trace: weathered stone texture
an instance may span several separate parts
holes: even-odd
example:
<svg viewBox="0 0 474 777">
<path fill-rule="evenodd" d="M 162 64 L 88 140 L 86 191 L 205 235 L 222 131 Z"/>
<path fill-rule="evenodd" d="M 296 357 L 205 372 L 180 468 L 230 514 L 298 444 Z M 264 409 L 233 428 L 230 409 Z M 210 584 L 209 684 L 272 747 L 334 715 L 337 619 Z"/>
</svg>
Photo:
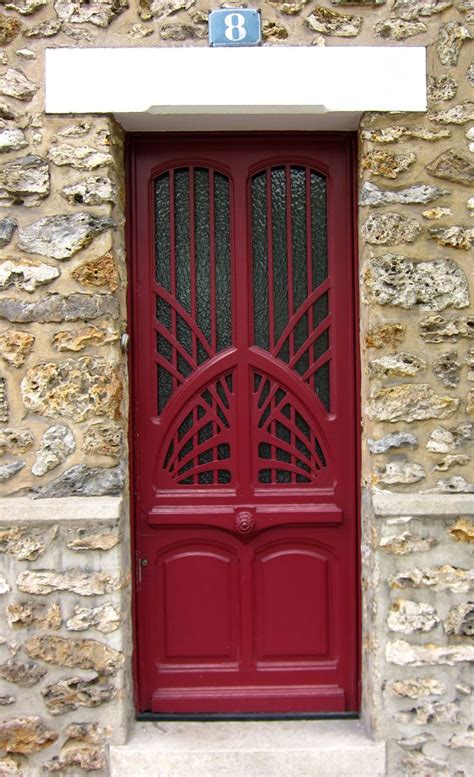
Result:
<svg viewBox="0 0 474 777">
<path fill-rule="evenodd" d="M 53 145 L 49 150 L 48 159 L 57 166 L 67 166 L 80 171 L 92 171 L 101 167 L 110 167 L 113 163 L 113 156 L 108 152 L 98 150 L 89 146 L 73 146 L 65 143 Z"/>
<path fill-rule="evenodd" d="M 416 631 L 426 632 L 432 630 L 439 622 L 439 618 L 434 608 L 430 605 L 409 600 L 398 599 L 391 604 L 387 620 L 387 624 L 389 631 L 407 634 L 411 634 Z"/>
<path fill-rule="evenodd" d="M 59 773 L 64 774 L 64 770 L 79 768 L 87 772 L 104 769 L 107 765 L 107 758 L 105 752 L 101 747 L 73 740 L 68 740 L 62 747 L 58 756 L 54 756 L 51 760 L 45 763 L 44 768 L 50 773 Z"/>
<path fill-rule="evenodd" d="M 415 708 L 398 713 L 396 717 L 401 723 L 412 723 L 416 725 L 425 725 L 432 723 L 439 725 L 456 724 L 460 722 L 460 718 L 461 712 L 459 707 L 456 703 L 435 701 L 433 702 L 424 702 Z"/>
<path fill-rule="evenodd" d="M 122 535 L 118 529 L 112 527 L 104 528 L 101 532 L 97 527 L 92 526 L 68 531 L 68 537 L 65 545 L 72 550 L 76 551 L 103 550 L 109 550 L 116 546 L 121 541 Z"/>
<path fill-rule="evenodd" d="M 426 361 L 423 359 L 412 354 L 404 352 L 398 352 L 400 353 L 381 357 L 371 360 L 368 365 L 368 373 L 370 377 L 377 378 L 383 378 L 395 376 L 412 376 L 416 374 L 421 370 L 426 369 Z"/>
<path fill-rule="evenodd" d="M 56 538 L 58 533 L 58 529 L 57 524 L 46 528 L 21 526 L 5 527 L 0 527 L 0 551 L 12 556 L 20 560 L 35 560 L 44 554 L 47 549 Z"/>
<path fill-rule="evenodd" d="M 418 323 L 421 330 L 420 334 L 424 341 L 428 343 L 455 342 L 462 338 L 466 338 L 470 339 L 474 338 L 474 316 L 465 316 L 448 319 L 442 316 L 430 316 Z"/>
<path fill-rule="evenodd" d="M 105 255 L 89 261 L 76 268 L 71 274 L 74 279 L 84 287 L 104 287 L 111 291 L 116 291 L 119 285 L 119 277 L 114 259 L 110 252 Z"/>
<path fill-rule="evenodd" d="M 466 186 L 472 186 L 474 183 L 474 163 L 471 159 L 465 152 L 452 149 L 441 154 L 426 166 L 426 170 L 433 176 Z"/>
<path fill-rule="evenodd" d="M 460 636 L 474 636 L 474 602 L 468 602 L 457 605 L 451 608 L 444 622 L 444 627 L 446 634 Z"/>
<path fill-rule="evenodd" d="M 383 538 L 380 542 L 380 546 L 383 551 L 397 555 L 404 555 L 412 553 L 426 552 L 438 544 L 438 540 L 434 538 L 421 537 L 409 531 L 406 531 L 399 535 L 391 535 Z"/>
<path fill-rule="evenodd" d="M 424 33 L 428 30 L 425 23 L 418 21 L 408 21 L 396 18 L 390 18 L 377 23 L 374 28 L 375 34 L 379 37 L 398 41 Z"/>
<path fill-rule="evenodd" d="M 404 341 L 406 332 L 406 325 L 399 323 L 385 323 L 374 327 L 368 330 L 365 336 L 365 346 L 368 348 L 374 348 L 381 349 L 387 347 L 395 348 Z"/>
<path fill-rule="evenodd" d="M 444 110 L 428 114 L 428 118 L 432 121 L 442 124 L 464 124 L 474 120 L 474 101 L 466 101 L 464 102 Z"/>
<path fill-rule="evenodd" d="M 405 698 L 410 698 L 415 700 L 421 697 L 436 695 L 442 695 L 446 693 L 446 686 L 437 679 L 433 677 L 417 677 L 415 678 L 408 678 L 404 680 L 394 681 L 389 687 L 391 693 L 398 697 Z"/>
<path fill-rule="evenodd" d="M 66 621 L 66 626 L 69 631 L 83 631 L 94 627 L 99 631 L 103 633 L 109 633 L 119 629 L 121 621 L 120 615 L 116 608 L 112 605 L 108 603 L 97 607 L 87 608 L 76 606 L 72 617 Z"/>
<path fill-rule="evenodd" d="M 423 140 L 429 142 L 434 142 L 451 136 L 450 130 L 446 129 L 434 129 L 423 127 L 410 127 L 399 125 L 394 125 L 386 128 L 368 129 L 366 128 L 361 130 L 361 138 L 368 141 L 382 144 L 393 143 L 403 140 Z"/>
<path fill-rule="evenodd" d="M 444 74 L 439 76 L 429 76 L 428 79 L 427 91 L 428 99 L 433 102 L 444 101 L 449 101 L 455 97 L 458 87 L 456 80 L 451 76 L 447 74 Z"/>
<path fill-rule="evenodd" d="M 24 716 L 5 719 L 0 722 L 0 749 L 8 753 L 33 753 L 44 749 L 56 741 L 58 734 L 44 723 L 40 717 L 36 716 Z"/>
<path fill-rule="evenodd" d="M 420 464 L 395 460 L 376 467 L 374 477 L 374 482 L 388 485 L 403 484 L 405 485 L 418 482 L 426 477 L 426 473 L 424 469 Z"/>
<path fill-rule="evenodd" d="M 469 251 L 474 244 L 474 228 L 470 228 L 461 226 L 452 226 L 447 228 L 441 227 L 429 227 L 429 236 L 436 241 L 439 245 L 447 247 Z"/>
<path fill-rule="evenodd" d="M 95 216 L 84 212 L 71 215 L 57 215 L 44 218 L 25 227 L 19 229 L 19 236 L 18 247 L 28 253 L 38 254 L 61 260 L 68 259 L 82 249 L 88 246 L 97 235 L 114 226 L 114 221 L 109 217 Z"/>
<path fill-rule="evenodd" d="M 9 417 L 9 409 L 5 378 L 0 377 L 0 422 L 7 422 Z"/>
<path fill-rule="evenodd" d="M 437 395 L 428 384 L 404 384 L 396 386 L 376 389 L 372 394 L 367 407 L 370 418 L 377 421 L 387 421 L 391 422 L 402 421 L 412 422 L 418 420 L 424 420 L 432 418 L 447 418 L 454 414 L 459 406 L 459 399 L 451 397 Z"/>
<path fill-rule="evenodd" d="M 24 148 L 27 144 L 23 130 L 12 128 L 13 129 L 8 128 L 0 131 L 0 153 L 5 152 L 16 151 Z M 1 198 L 1 190 L 0 192 L 0 200 Z"/>
<path fill-rule="evenodd" d="M 86 453 L 91 453 L 119 458 L 123 448 L 123 441 L 124 437 L 122 429 L 118 426 L 108 422 L 104 422 L 90 425 L 84 434 L 83 451 Z"/>
<path fill-rule="evenodd" d="M 3 248 L 11 242 L 14 232 L 17 227 L 17 223 L 16 219 L 6 217 L 0 220 L 0 248 Z"/>
<path fill-rule="evenodd" d="M 36 322 L 42 323 L 51 322 L 76 321 L 89 320 L 99 318 L 106 318 L 117 319 L 119 307 L 117 299 L 110 294 L 84 294 L 78 293 L 65 296 L 58 294 L 48 294 L 33 302 L 25 301 L 12 297 L 0 299 L 0 319 L 5 319 L 11 322 L 25 323 Z"/>
<path fill-rule="evenodd" d="M 78 24 L 89 23 L 99 27 L 105 28 L 114 20 L 115 16 L 123 12 L 129 5 L 128 0 L 89 0 L 85 3 L 81 0 L 55 0 L 54 7 L 58 17 L 63 22 L 67 22 L 71 24 Z"/>
<path fill-rule="evenodd" d="M 22 366 L 32 351 L 35 340 L 35 337 L 29 333 L 19 330 L 7 329 L 0 333 L 0 357 L 8 364 L 18 368 Z"/>
<path fill-rule="evenodd" d="M 399 572 L 389 578 L 389 583 L 390 587 L 395 589 L 418 588 L 428 588 L 438 591 L 444 591 L 448 590 L 457 593 L 464 593 L 468 592 L 474 588 L 474 569 L 468 570 L 454 567 L 446 563 L 443 567 L 422 569 L 416 567 L 410 570 L 403 572 Z"/>
<path fill-rule="evenodd" d="M 93 468 L 83 464 L 78 464 L 64 471 L 61 475 L 42 486 L 31 489 L 36 498 L 54 498 L 72 496 L 102 496 L 120 494 L 124 486 L 124 467 L 120 465 L 108 468 Z"/>
<path fill-rule="evenodd" d="M 19 33 L 22 26 L 18 19 L 1 14 L 0 15 L 0 45 L 5 45 L 12 41 Z"/>
<path fill-rule="evenodd" d="M 23 429 L 19 428 L 15 429 L 9 428 L 2 428 L 0 431 L 0 456 L 6 453 L 25 453 L 33 447 L 35 439 L 30 429 Z"/>
<path fill-rule="evenodd" d="M 120 577 L 116 577 L 104 572 L 93 572 L 77 569 L 64 572 L 58 572 L 47 570 L 23 570 L 18 576 L 16 583 L 19 590 L 24 593 L 39 595 L 48 594 L 55 591 L 67 591 L 84 596 L 92 596 L 101 595 L 119 590 L 123 587 L 124 582 Z"/>
<path fill-rule="evenodd" d="M 471 33 L 467 27 L 459 22 L 455 21 L 449 21 L 440 28 L 437 44 L 437 52 L 441 63 L 446 66 L 451 67 L 456 66 L 462 46 L 465 41 L 472 39 Z"/>
<path fill-rule="evenodd" d="M 306 18 L 305 23 L 311 30 L 328 36 L 347 37 L 354 37 L 358 35 L 362 24 L 362 17 L 342 13 L 320 6 L 316 6 L 310 15 Z"/>
<path fill-rule="evenodd" d="M 448 532 L 451 537 L 457 541 L 470 543 L 474 543 L 474 523 L 466 518 L 458 518 L 453 524 L 448 527 Z"/>
<path fill-rule="evenodd" d="M 107 360 L 95 357 L 85 356 L 76 359 L 70 359 L 60 363 L 48 362 L 29 369 L 21 383 L 21 389 L 23 401 L 28 411 L 52 417 L 62 416 L 81 421 L 92 416 L 106 416 L 110 418 L 118 418 L 122 392 L 122 385 L 117 369 Z"/>
<path fill-rule="evenodd" d="M 0 665 L 0 677 L 9 682 L 25 688 L 29 688 L 35 685 L 44 677 L 47 672 L 45 668 L 33 661 L 26 663 L 21 662 L 14 659 L 10 659 Z"/>
<path fill-rule="evenodd" d="M 451 260 L 438 260 L 426 262 L 416 262 L 403 256 L 388 253 L 378 257 L 373 257 L 366 262 L 363 268 L 363 299 L 367 304 L 395 305 L 408 309 L 419 305 L 422 310 L 441 310 L 448 306 L 458 308 L 463 308 L 469 306 L 469 294 L 467 278 L 462 268 Z"/>
<path fill-rule="evenodd" d="M 96 206 L 115 201 L 117 196 L 117 188 L 110 178 L 103 176 L 91 176 L 77 183 L 67 185 L 61 190 L 61 194 L 68 203 L 75 205 L 85 205 Z"/>
<path fill-rule="evenodd" d="M 22 470 L 25 465 L 25 461 L 20 461 L 16 460 L 9 463 L 0 465 L 0 483 L 10 479 L 20 471 Z"/>
<path fill-rule="evenodd" d="M 362 168 L 367 170 L 374 175 L 378 175 L 390 179 L 394 179 L 407 170 L 416 160 L 416 156 L 413 152 L 403 153 L 396 153 L 389 151 L 381 150 L 369 151 L 361 160 L 360 163 Z"/>
<path fill-rule="evenodd" d="M 80 707 L 93 708 L 111 700 L 114 694 L 114 686 L 99 681 L 97 676 L 90 680 L 75 677 L 59 681 L 46 687 L 42 692 L 43 699 L 50 714 L 59 715 L 76 710 Z"/>
<path fill-rule="evenodd" d="M 111 331 L 91 325 L 77 329 L 69 330 L 58 332 L 53 336 L 51 343 L 53 348 L 59 352 L 68 352 L 66 351 L 79 352 L 91 346 L 99 346 L 108 344 L 117 341 L 119 336 L 118 332 Z"/>
<path fill-rule="evenodd" d="M 33 97 L 37 90 L 37 86 L 33 83 L 19 70 L 10 68 L 0 78 L 0 94 L 7 96 L 12 97 L 21 101 L 28 101 Z"/>
<path fill-rule="evenodd" d="M 443 385 L 449 388 L 454 388 L 460 383 L 460 372 L 461 366 L 456 352 L 445 352 L 433 363 L 433 372 Z"/>
<path fill-rule="evenodd" d="M 50 283 L 59 277 L 60 273 L 59 269 L 50 265 L 29 259 L 24 258 L 20 260 L 8 260 L 0 263 L 0 290 L 15 289 L 32 293 L 40 286 Z"/>
<path fill-rule="evenodd" d="M 59 604 L 55 603 L 50 605 L 28 601 L 29 602 L 20 602 L 7 605 L 5 612 L 7 620 L 9 626 L 16 629 L 33 626 L 42 630 L 56 630 L 60 628 L 62 624 L 62 618 Z"/>
<path fill-rule="evenodd" d="M 416 219 L 406 217 L 394 212 L 380 214 L 371 214 L 362 227 L 361 233 L 367 243 L 374 245 L 396 245 L 414 242 L 422 231 L 422 228 Z"/>
<path fill-rule="evenodd" d="M 409 20 L 416 19 L 420 17 L 428 17 L 440 13 L 453 5 L 452 0 L 395 0 L 392 9 L 398 17 Z"/>
<path fill-rule="evenodd" d="M 28 155 L 0 166 L 0 206 L 14 205 L 37 206 L 50 194 L 50 180 L 49 165 L 43 158 L 33 155 Z"/>
<path fill-rule="evenodd" d="M 195 0 L 139 0 L 138 7 L 140 17 L 145 21 L 152 19 L 160 21 L 180 11 L 187 10 L 194 4 Z"/>
<path fill-rule="evenodd" d="M 387 644 L 386 651 L 386 659 L 389 663 L 393 663 L 402 666 L 444 665 L 453 666 L 458 663 L 467 662 L 472 662 L 474 659 L 474 646 L 470 645 L 462 645 L 442 646 L 434 644 L 411 644 L 403 640 L 397 640 Z"/>
<path fill-rule="evenodd" d="M 92 639 L 75 640 L 54 636 L 34 636 L 26 642 L 24 648 L 27 655 L 31 658 L 38 658 L 48 663 L 71 668 L 92 669 L 100 675 L 115 675 L 123 663 L 123 657 L 121 653 L 102 643 Z"/>
<path fill-rule="evenodd" d="M 54 20 L 47 20 L 39 24 L 28 27 L 23 30 L 23 35 L 27 38 L 49 38 L 53 37 L 59 33 L 62 26 L 60 21 Z"/>
<path fill-rule="evenodd" d="M 399 432 L 392 434 L 386 435 L 378 440 L 368 439 L 367 444 L 371 454 L 382 454 L 387 453 L 390 449 L 395 448 L 397 449 L 403 447 L 415 448 L 419 445 L 417 439 L 413 434 L 406 432 Z"/>
<path fill-rule="evenodd" d="M 53 469 L 65 461 L 67 457 L 73 453 L 76 447 L 74 436 L 69 428 L 63 425 L 54 425 L 47 430 L 44 434 L 41 441 L 41 446 L 36 455 L 36 459 L 32 469 L 32 474 L 38 477 Z"/>
<path fill-rule="evenodd" d="M 359 197 L 359 205 L 376 207 L 385 205 L 396 204 L 426 204 L 448 194 L 448 190 L 426 184 L 414 184 L 402 189 L 382 189 L 375 184 L 370 182 L 364 182 Z"/>
</svg>

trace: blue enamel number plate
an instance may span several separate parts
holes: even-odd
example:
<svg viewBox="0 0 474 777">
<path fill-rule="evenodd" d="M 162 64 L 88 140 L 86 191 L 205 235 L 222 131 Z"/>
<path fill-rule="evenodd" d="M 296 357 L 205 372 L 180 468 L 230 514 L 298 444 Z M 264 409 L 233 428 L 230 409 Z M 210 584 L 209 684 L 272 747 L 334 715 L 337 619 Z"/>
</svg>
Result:
<svg viewBox="0 0 474 777">
<path fill-rule="evenodd" d="M 209 15 L 209 42 L 211 46 L 255 46 L 261 44 L 261 17 L 259 11 L 254 9 L 240 8 L 234 9 L 221 9 L 212 11 Z"/>
</svg>

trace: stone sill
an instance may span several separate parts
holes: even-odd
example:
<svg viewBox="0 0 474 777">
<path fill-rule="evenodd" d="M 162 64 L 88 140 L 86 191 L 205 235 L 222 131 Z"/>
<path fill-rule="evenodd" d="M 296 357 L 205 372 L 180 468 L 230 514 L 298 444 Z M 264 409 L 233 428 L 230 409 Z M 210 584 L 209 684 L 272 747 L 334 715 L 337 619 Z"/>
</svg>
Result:
<svg viewBox="0 0 474 777">
<path fill-rule="evenodd" d="M 369 739 L 360 720 L 295 721 L 247 722 L 177 722 L 137 723 L 127 744 L 110 748 L 111 777 L 209 777 L 214 774 L 229 777 L 260 777 L 267 774 L 276 777 L 381 777 L 385 774 L 385 742 L 375 742 Z"/>
<path fill-rule="evenodd" d="M 111 522 L 120 518 L 122 514 L 123 498 L 119 497 L 79 497 L 51 498 L 36 500 L 25 497 L 18 497 L 4 498 L 0 500 L 0 524 L 55 523 Z"/>
<path fill-rule="evenodd" d="M 395 493 L 387 491 L 377 491 L 372 494 L 372 499 L 375 514 L 379 516 L 439 516 L 474 515 L 474 494 L 446 494 L 432 493 L 428 494 L 410 493 Z"/>
</svg>

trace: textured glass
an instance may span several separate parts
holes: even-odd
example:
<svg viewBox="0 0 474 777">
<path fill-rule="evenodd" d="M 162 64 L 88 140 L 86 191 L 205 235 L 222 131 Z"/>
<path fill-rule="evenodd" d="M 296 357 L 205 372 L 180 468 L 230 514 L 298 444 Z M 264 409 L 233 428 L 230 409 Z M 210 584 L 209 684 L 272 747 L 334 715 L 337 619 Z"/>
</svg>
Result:
<svg viewBox="0 0 474 777">
<path fill-rule="evenodd" d="M 213 435 L 213 424 L 209 422 L 198 431 L 198 444 L 202 444 L 207 440 L 211 439 Z M 201 484 L 211 484 L 214 482 L 213 471 L 201 473 L 198 474 L 198 482 Z M 213 451 L 212 448 L 198 455 L 198 463 L 203 464 L 208 463 L 213 461 Z"/>
<path fill-rule="evenodd" d="M 313 288 L 317 287 L 327 278 L 328 272 L 327 241 L 327 194 L 326 179 L 319 174 L 313 171 L 311 174 L 311 227 L 313 278 Z"/>
<path fill-rule="evenodd" d="M 165 173 L 158 178 L 155 183 L 155 276 L 158 283 L 168 291 L 170 291 L 170 222 L 170 189 L 169 174 Z"/>
<path fill-rule="evenodd" d="M 173 380 L 171 374 L 164 368 L 160 366 L 157 366 L 158 403 L 158 413 L 161 413 L 172 393 L 173 387 Z"/>
<path fill-rule="evenodd" d="M 254 344 L 269 351 L 270 344 L 269 339 L 268 267 L 267 219 L 266 173 L 261 173 L 252 179 L 251 187 L 252 209 L 252 248 L 253 270 L 253 306 Z"/>
<path fill-rule="evenodd" d="M 288 322 L 288 276 L 286 207 L 286 181 L 285 168 L 273 168 L 271 174 L 272 225 L 273 278 L 274 331 L 275 342 L 277 342 Z M 287 352 L 285 354 L 279 353 L 280 358 L 288 359 Z"/>
<path fill-rule="evenodd" d="M 222 350 L 230 346 L 232 341 L 231 283 L 230 248 L 230 203 L 229 180 L 217 172 L 214 176 L 215 239 L 215 247 L 216 331 L 217 351 Z"/>
<path fill-rule="evenodd" d="M 177 169 L 175 173 L 174 183 L 175 189 L 174 215 L 175 221 L 175 250 L 176 272 L 176 299 L 187 312 L 191 314 L 191 294 L 190 261 L 189 204 L 189 169 Z"/>
<path fill-rule="evenodd" d="M 195 212 L 194 216 L 195 250 L 196 296 L 196 320 L 199 327 L 208 342 L 211 343 L 210 286 L 210 226 L 209 222 L 210 214 L 209 191 L 209 170 L 197 168 L 194 172 L 194 192 Z"/>
<path fill-rule="evenodd" d="M 325 364 L 321 366 L 317 372 L 315 373 L 314 380 L 315 391 L 325 407 L 329 412 L 330 408 L 330 366 L 328 361 Z"/>
<path fill-rule="evenodd" d="M 306 202 L 306 172 L 305 168 L 291 167 L 291 206 L 292 240 L 293 290 L 293 310 L 297 311 L 307 298 L 308 292 L 307 245 Z M 294 348 L 295 352 L 303 345 L 308 336 L 308 325 L 307 316 L 303 315 L 294 330 Z M 305 370 L 304 365 L 300 363 L 298 370 L 302 375 Z"/>
</svg>

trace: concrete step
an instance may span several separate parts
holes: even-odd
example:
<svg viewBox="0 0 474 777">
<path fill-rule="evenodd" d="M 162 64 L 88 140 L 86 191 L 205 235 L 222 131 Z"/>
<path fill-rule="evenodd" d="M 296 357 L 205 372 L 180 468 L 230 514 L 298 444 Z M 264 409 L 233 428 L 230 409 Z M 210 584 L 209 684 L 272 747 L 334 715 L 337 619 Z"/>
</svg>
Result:
<svg viewBox="0 0 474 777">
<path fill-rule="evenodd" d="M 372 742 L 365 733 L 363 725 L 359 720 L 315 721 L 219 722 L 169 722 L 137 723 L 127 744 L 110 748 L 111 777 L 383 777 L 385 773 L 385 742 Z"/>
</svg>

